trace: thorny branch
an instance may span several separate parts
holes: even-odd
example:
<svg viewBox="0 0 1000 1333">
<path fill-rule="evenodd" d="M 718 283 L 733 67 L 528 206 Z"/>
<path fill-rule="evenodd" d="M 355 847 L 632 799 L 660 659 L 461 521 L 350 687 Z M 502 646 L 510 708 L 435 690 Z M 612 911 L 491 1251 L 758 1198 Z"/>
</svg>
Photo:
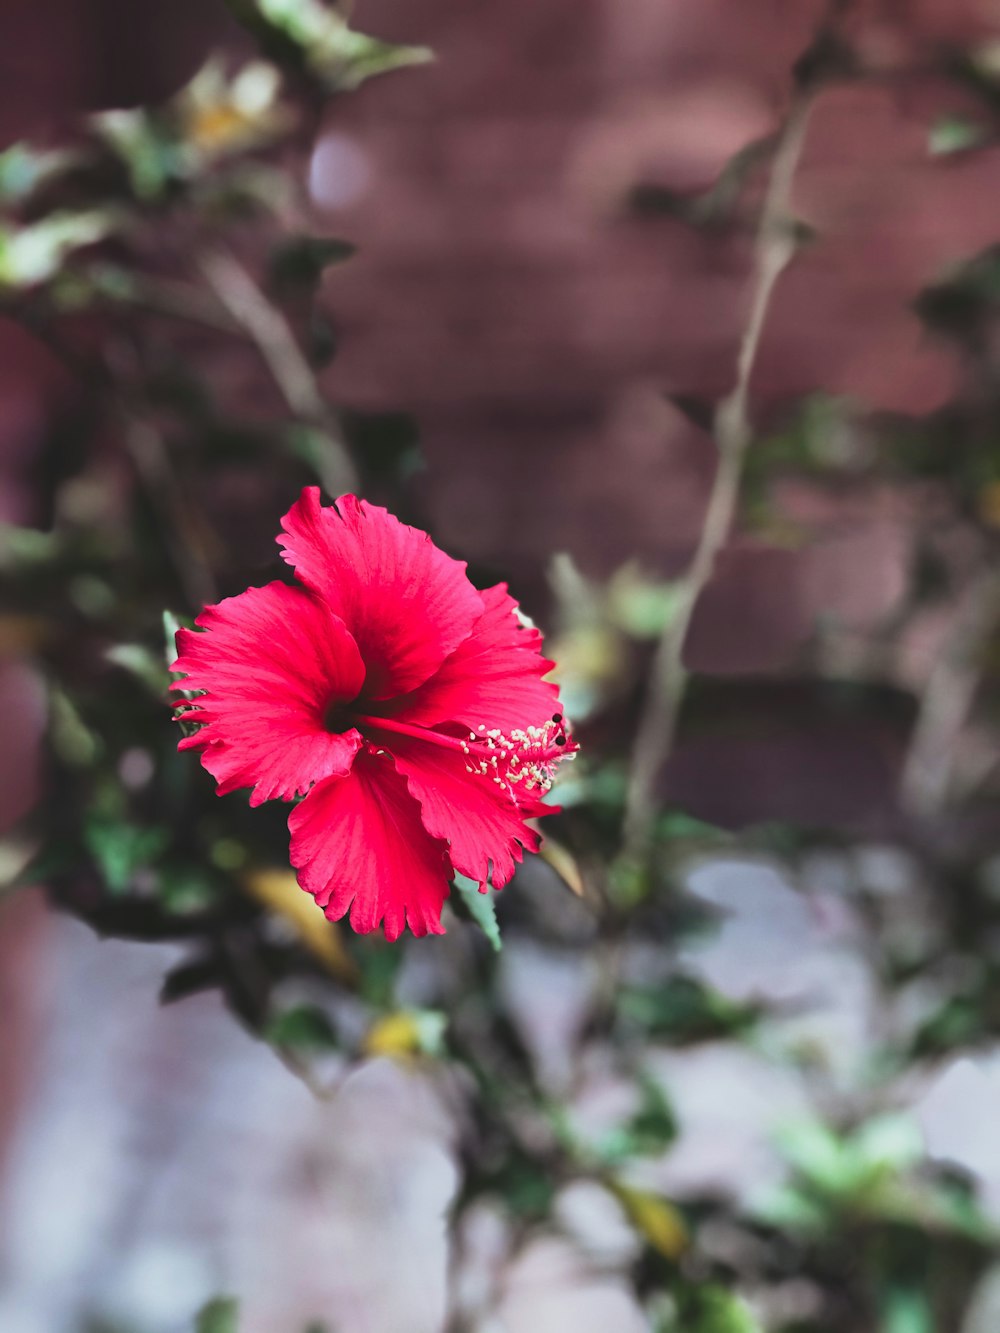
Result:
<svg viewBox="0 0 1000 1333">
<path fill-rule="evenodd" d="M 750 312 L 739 350 L 734 389 L 719 403 L 714 420 L 719 460 L 698 544 L 680 583 L 678 603 L 657 644 L 633 753 L 625 813 L 623 858 L 627 865 L 640 865 L 649 849 L 656 809 L 655 781 L 673 747 L 679 714 L 689 678 L 683 663 L 683 652 L 694 607 L 712 575 L 717 558 L 731 532 L 742 479 L 745 456 L 753 434 L 748 405 L 750 382 L 775 284 L 794 254 L 796 240 L 788 219 L 791 187 L 803 146 L 811 105 L 811 93 L 803 88 L 793 105 L 778 140 L 757 233 L 751 288 Z"/>
</svg>

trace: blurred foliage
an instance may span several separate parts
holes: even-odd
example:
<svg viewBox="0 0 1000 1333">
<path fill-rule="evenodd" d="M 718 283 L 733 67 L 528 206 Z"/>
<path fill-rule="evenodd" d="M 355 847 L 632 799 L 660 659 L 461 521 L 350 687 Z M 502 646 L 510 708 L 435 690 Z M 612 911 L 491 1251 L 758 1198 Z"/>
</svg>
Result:
<svg viewBox="0 0 1000 1333">
<path fill-rule="evenodd" d="M 199 1314 L 195 1322 L 195 1333 L 238 1333 L 238 1302 L 232 1298 L 220 1297 L 214 1299 L 205 1306 Z"/>
<path fill-rule="evenodd" d="M 281 63 L 304 69 L 328 91 L 355 87 L 371 76 L 432 59 L 427 48 L 393 45 L 352 30 L 344 17 L 318 0 L 227 0 L 230 9 L 259 39 L 264 50 Z"/>
<path fill-rule="evenodd" d="M 53 901 L 107 935 L 184 942 L 186 956 L 163 981 L 164 1003 L 217 988 L 240 1020 L 321 1097 L 361 1058 L 400 1060 L 462 1100 L 455 1224 L 478 1203 L 499 1211 L 513 1252 L 560 1228 L 558 1201 L 568 1185 L 585 1180 L 615 1201 L 636 1245 L 621 1265 L 657 1333 L 927 1333 L 960 1328 L 976 1282 L 995 1260 L 998 1227 L 970 1170 L 933 1159 L 922 1140 L 911 1105 L 945 1060 L 995 1044 L 1000 1030 L 995 752 L 964 773 L 958 807 L 917 821 L 900 811 L 877 831 L 776 820 L 753 828 L 724 827 L 664 796 L 648 865 L 617 867 L 631 734 L 652 650 L 683 604 L 684 585 L 630 563 L 599 582 L 559 555 L 549 569 L 550 650 L 585 743 L 542 856 L 499 898 L 457 877 L 445 942 L 360 939 L 325 919 L 288 870 L 285 810 L 223 798 L 191 756 L 178 755 L 164 697 L 175 632 L 209 602 L 274 572 L 273 522 L 305 483 L 362 491 L 418 518 L 408 486 L 420 455 L 409 419 L 341 413 L 326 401 L 317 375 L 337 346 L 327 307 L 352 243 L 317 233 L 301 180 L 325 99 L 429 55 L 355 33 L 341 13 L 317 0 L 230 0 L 230 8 L 259 42 L 261 55 L 238 66 L 216 56 L 166 105 L 96 114 L 64 150 L 16 144 L 0 156 L 0 285 L 3 311 L 49 348 L 71 384 L 40 459 L 42 526 L 2 532 L 3 648 L 32 661 L 48 701 L 45 799 L 5 849 L 9 886 L 45 881 Z M 771 695 L 761 680 L 692 683 L 683 736 L 771 735 L 818 702 L 841 725 L 860 720 L 903 750 L 914 711 L 924 706 L 893 649 L 908 624 L 959 601 L 995 563 L 1000 494 L 996 349 L 1000 252 L 991 248 L 912 297 L 925 326 L 964 357 L 972 388 L 926 419 L 880 414 L 821 391 L 776 413 L 749 454 L 740 519 L 752 539 L 792 551 L 812 540 L 810 525 L 780 495 L 793 482 L 826 499 L 877 486 L 940 487 L 939 519 L 921 530 L 904 605 L 860 647 L 849 626 L 822 624 L 787 669 L 802 690 Z M 672 1191 L 665 1184 L 699 1126 L 684 1097 L 695 1059 L 722 1064 L 736 1056 L 793 1082 L 798 1100 L 787 1115 L 718 1072 L 716 1155 L 731 1174 Z M 528 945 L 585 980 L 579 1029 L 566 1043 L 564 1069 L 546 1068 L 511 999 L 508 970 Z M 693 888 L 698 870 L 769 865 L 788 887 L 770 933 L 742 936 L 738 905 L 708 901 Z M 710 235 L 739 224 L 748 182 L 770 151 L 770 140 L 743 151 L 704 197 L 683 202 L 649 191 L 636 205 L 668 211 Z M 860 1038 L 833 1006 L 817 1015 L 789 980 L 798 965 L 842 965 L 841 922 L 864 979 Z M 961 666 L 996 741 L 996 606 Z M 976 151 L 988 138 L 980 121 L 955 116 L 936 123 L 926 148 L 940 158 Z M 750 1126 L 768 1179 L 747 1181 L 727 1156 L 728 1139 Z M 617 1090 L 616 1110 L 595 1126 L 580 1110 L 594 1068 Z M 220 1297 L 197 1316 L 196 1333 L 235 1333 L 237 1303 Z M 904 868 L 890 891 L 866 878 L 865 855 L 888 850 Z M 713 403 L 676 400 L 698 425 L 712 423 Z M 721 969 L 704 960 L 728 930 L 736 939 Z M 816 865 L 836 866 L 839 889 L 817 889 Z M 430 956 L 432 975 L 413 991 L 414 956 Z M 729 976 L 764 958 L 750 985 Z M 793 907 L 813 922 L 792 932 Z"/>
</svg>

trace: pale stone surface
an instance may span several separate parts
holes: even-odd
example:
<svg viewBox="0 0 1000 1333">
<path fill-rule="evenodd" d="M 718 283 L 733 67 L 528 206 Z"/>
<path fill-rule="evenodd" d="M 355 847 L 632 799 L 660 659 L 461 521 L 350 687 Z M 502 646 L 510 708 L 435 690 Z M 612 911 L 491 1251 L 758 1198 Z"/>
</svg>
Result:
<svg viewBox="0 0 1000 1333">
<path fill-rule="evenodd" d="M 331 1102 L 318 1102 L 266 1049 L 244 1033 L 215 996 L 196 997 L 164 1010 L 155 1001 L 164 970 L 179 957 L 176 948 L 98 941 L 84 927 L 63 918 L 55 922 L 48 966 L 50 996 L 34 1094 L 24 1107 L 0 1201 L 0 1325 L 6 1333 L 76 1333 L 83 1312 L 106 1312 L 131 1320 L 146 1333 L 188 1333 L 193 1311 L 212 1294 L 232 1291 L 243 1302 L 241 1333 L 295 1332 L 317 1317 L 362 1333 L 436 1333 L 443 1321 L 446 1266 L 445 1214 L 456 1185 L 448 1119 L 426 1081 L 382 1060 L 352 1072 Z"/>
<path fill-rule="evenodd" d="M 1000 1223 L 1000 1135 L 996 1132 L 1000 1118 L 1000 1048 L 995 1047 L 975 1059 L 963 1056 L 948 1061 L 917 1101 L 915 1108 L 924 1133 L 928 1154 L 933 1159 L 963 1168 L 977 1180 L 980 1201 L 992 1218 Z"/>
<path fill-rule="evenodd" d="M 318 1102 L 263 1045 L 244 1033 L 215 995 L 198 996 L 163 1009 L 156 1000 L 164 972 L 182 956 L 178 947 L 98 941 L 82 924 L 54 917 L 40 986 L 44 994 L 37 1075 L 13 1138 L 10 1168 L 0 1186 L 0 1328 L 5 1333 L 78 1333 L 83 1315 L 104 1314 L 149 1333 L 190 1333 L 192 1313 L 213 1294 L 231 1293 L 241 1300 L 241 1333 L 299 1333 L 311 1319 L 360 1333 L 440 1333 L 445 1321 L 448 1274 L 447 1212 L 459 1181 L 451 1149 L 454 1125 L 428 1078 L 382 1059 L 348 1073 L 332 1100 Z M 620 1273 L 637 1246 L 614 1201 L 597 1187 L 580 1184 L 563 1192 L 558 1214 L 578 1243 L 540 1237 L 512 1256 L 503 1216 L 481 1205 L 463 1226 L 463 1305 L 478 1312 L 482 1333 L 639 1332 L 646 1324 Z M 530 1033 L 530 995 L 549 1018 L 530 1039 L 545 1075 L 558 1084 L 567 1074 L 558 1050 L 573 1047 L 590 985 L 546 950 L 514 946 L 507 961 L 504 987 Z"/>
<path fill-rule="evenodd" d="M 480 1327 L 477 1333 L 560 1333 L 565 1330 L 575 1333 L 602 1333 L 613 1329 L 617 1333 L 648 1333 L 648 1324 L 622 1280 L 594 1273 L 571 1246 L 558 1239 L 546 1237 L 533 1242 L 510 1267 L 499 1311 Z"/>
</svg>

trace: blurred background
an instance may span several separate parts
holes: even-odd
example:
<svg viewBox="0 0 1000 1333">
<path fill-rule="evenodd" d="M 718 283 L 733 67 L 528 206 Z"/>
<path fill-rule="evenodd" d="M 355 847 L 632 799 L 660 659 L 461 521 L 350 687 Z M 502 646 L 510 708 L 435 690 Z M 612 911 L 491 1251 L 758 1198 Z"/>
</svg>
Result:
<svg viewBox="0 0 1000 1333">
<path fill-rule="evenodd" d="M 8 0 L 0 9 L 0 831 L 0 1333 L 880 1333 L 998 1333 L 1000 1306 L 1000 9 L 995 0 L 366 0 L 336 8 L 316 0 Z M 358 492 L 425 528 L 485 586 L 503 578 L 543 631 L 583 753 L 560 784 L 545 848 L 498 898 L 452 893 L 446 937 L 387 944 L 328 924 L 288 871 L 286 810 L 222 798 L 191 756 L 178 756 L 165 698 L 173 632 L 208 603 L 279 576 L 277 524 L 303 485 Z"/>
</svg>

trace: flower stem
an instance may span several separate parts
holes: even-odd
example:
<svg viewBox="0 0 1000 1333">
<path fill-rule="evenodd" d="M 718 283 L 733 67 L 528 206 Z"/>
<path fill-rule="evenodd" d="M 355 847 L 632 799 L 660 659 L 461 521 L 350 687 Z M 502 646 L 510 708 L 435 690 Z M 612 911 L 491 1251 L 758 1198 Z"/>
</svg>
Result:
<svg viewBox="0 0 1000 1333">
<path fill-rule="evenodd" d="M 971 582 L 957 608 L 954 623 L 923 688 L 902 769 L 899 796 L 901 809 L 917 822 L 940 814 L 953 794 L 960 746 L 982 679 L 984 654 L 1000 613 L 1000 574 L 988 563 Z"/>
<path fill-rule="evenodd" d="M 297 342 L 284 316 L 268 299 L 243 265 L 230 253 L 219 249 L 207 251 L 200 258 L 201 269 L 220 303 L 230 316 L 250 337 L 292 412 L 302 421 L 307 422 L 323 432 L 329 451 L 329 461 L 323 483 L 333 495 L 358 491 L 358 475 L 336 416 L 322 395 L 312 369 Z"/>
<path fill-rule="evenodd" d="M 699 540 L 688 567 L 681 578 L 678 603 L 657 643 L 632 757 L 624 825 L 623 861 L 630 866 L 640 866 L 649 851 L 656 813 L 655 781 L 672 749 L 689 677 L 682 658 L 690 622 L 698 599 L 711 578 L 717 557 L 731 534 L 752 428 L 749 413 L 749 386 L 775 284 L 795 252 L 795 237 L 788 218 L 792 183 L 803 145 L 811 103 L 811 92 L 805 87 L 796 97 L 776 144 L 770 178 L 758 226 L 751 282 L 750 312 L 739 350 L 734 388 L 718 405 L 713 424 L 719 459 Z"/>
</svg>

